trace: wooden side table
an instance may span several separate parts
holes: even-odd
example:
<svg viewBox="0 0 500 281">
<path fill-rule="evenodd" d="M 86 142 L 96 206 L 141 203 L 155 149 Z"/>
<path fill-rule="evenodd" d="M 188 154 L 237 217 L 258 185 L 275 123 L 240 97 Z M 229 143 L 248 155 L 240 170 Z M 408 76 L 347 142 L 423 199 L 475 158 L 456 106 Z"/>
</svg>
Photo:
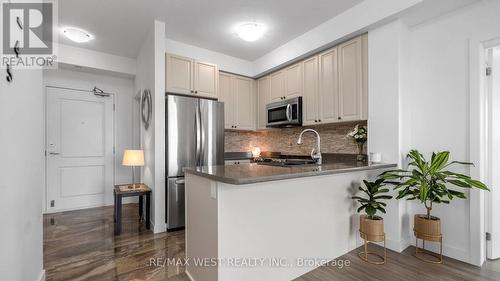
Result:
<svg viewBox="0 0 500 281">
<path fill-rule="evenodd" d="M 139 196 L 139 216 L 141 221 L 143 215 L 143 196 L 146 200 L 146 213 L 145 220 L 146 228 L 150 230 L 150 215 L 151 193 L 151 189 L 147 185 L 143 184 L 136 184 L 135 190 L 132 188 L 132 184 L 122 184 L 120 185 L 115 185 L 114 190 L 114 224 L 115 222 L 114 231 L 115 235 L 120 235 L 121 233 L 122 204 L 122 198 L 127 197 Z"/>
</svg>

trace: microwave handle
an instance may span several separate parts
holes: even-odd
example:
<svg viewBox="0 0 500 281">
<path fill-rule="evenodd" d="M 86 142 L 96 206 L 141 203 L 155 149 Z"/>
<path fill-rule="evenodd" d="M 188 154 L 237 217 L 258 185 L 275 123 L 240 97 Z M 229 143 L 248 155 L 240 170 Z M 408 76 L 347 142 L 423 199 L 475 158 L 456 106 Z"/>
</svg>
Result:
<svg viewBox="0 0 500 281">
<path fill-rule="evenodd" d="M 286 116 L 288 121 L 291 122 L 292 120 L 292 114 L 291 110 L 292 112 L 291 104 L 287 104 L 286 111 Z"/>
</svg>

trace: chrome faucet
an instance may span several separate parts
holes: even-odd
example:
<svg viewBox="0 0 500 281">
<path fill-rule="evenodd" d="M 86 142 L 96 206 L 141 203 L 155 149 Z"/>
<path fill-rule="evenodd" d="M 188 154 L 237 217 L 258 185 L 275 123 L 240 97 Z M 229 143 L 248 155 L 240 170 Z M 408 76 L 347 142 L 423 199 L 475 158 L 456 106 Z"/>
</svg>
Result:
<svg viewBox="0 0 500 281">
<path fill-rule="evenodd" d="M 302 140 L 302 135 L 307 132 L 312 132 L 316 134 L 317 140 L 317 147 L 312 149 L 311 153 L 311 157 L 316 163 L 321 165 L 322 163 L 322 156 L 320 151 L 321 147 L 320 135 L 319 134 L 316 130 L 310 129 L 306 129 L 301 132 L 297 141 L 297 144 L 301 145 L 303 143 Z"/>
</svg>

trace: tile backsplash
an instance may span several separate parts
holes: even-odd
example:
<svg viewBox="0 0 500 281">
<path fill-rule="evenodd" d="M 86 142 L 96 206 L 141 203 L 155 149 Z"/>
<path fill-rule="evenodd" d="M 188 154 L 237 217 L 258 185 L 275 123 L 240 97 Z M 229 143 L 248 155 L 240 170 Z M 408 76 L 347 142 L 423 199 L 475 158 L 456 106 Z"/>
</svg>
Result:
<svg viewBox="0 0 500 281">
<path fill-rule="evenodd" d="M 253 147 L 260 147 L 261 151 L 281 152 L 282 154 L 297 155 L 308 155 L 316 144 L 316 137 L 311 133 L 304 134 L 303 139 L 303 144 L 299 145 L 296 143 L 300 133 L 306 127 L 299 127 L 295 128 L 288 128 L 267 130 L 261 132 L 225 131 L 225 152 L 240 152 L 251 151 Z M 331 124 L 308 127 L 317 130 L 321 137 L 321 153 L 344 153 L 357 154 L 357 146 L 351 138 L 347 136 L 348 132 L 353 129 L 356 124 L 366 125 L 366 121 L 349 123 Z M 364 151 L 366 154 L 366 146 Z"/>
</svg>

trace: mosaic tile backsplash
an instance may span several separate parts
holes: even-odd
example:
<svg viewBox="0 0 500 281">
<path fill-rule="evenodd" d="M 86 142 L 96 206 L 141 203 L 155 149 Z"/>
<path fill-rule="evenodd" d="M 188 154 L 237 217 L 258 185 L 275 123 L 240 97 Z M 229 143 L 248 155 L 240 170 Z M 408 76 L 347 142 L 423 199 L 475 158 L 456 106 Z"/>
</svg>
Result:
<svg viewBox="0 0 500 281">
<path fill-rule="evenodd" d="M 225 131 L 225 152 L 242 152 L 251 151 L 253 147 L 260 147 L 261 151 L 281 152 L 282 154 L 295 155 L 309 155 L 312 149 L 316 144 L 316 138 L 314 134 L 310 133 L 303 134 L 303 145 L 297 145 L 297 140 L 301 131 L 305 129 L 304 127 L 290 128 L 276 129 L 259 132 Z M 360 122 L 322 125 L 307 127 L 317 130 L 321 137 L 321 153 L 342 153 L 357 154 L 357 146 L 351 138 L 347 136 L 348 132 L 353 129 L 356 124 L 367 125 L 365 120 Z M 363 152 L 366 153 L 366 146 Z"/>
</svg>

